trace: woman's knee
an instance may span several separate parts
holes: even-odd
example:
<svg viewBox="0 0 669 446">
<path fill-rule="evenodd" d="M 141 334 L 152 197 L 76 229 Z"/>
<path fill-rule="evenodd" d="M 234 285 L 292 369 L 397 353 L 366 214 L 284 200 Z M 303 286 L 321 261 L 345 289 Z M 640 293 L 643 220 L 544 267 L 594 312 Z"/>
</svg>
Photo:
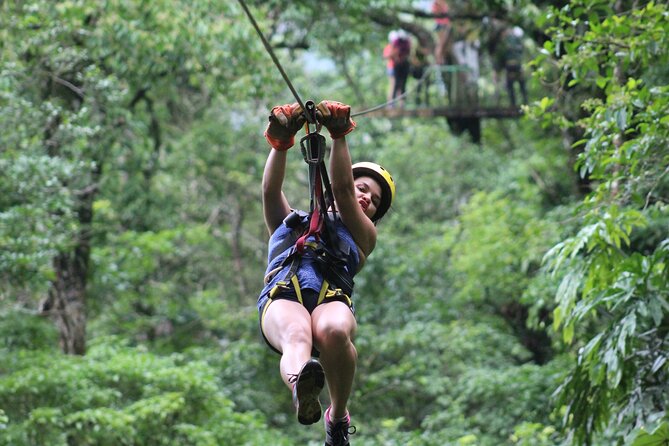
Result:
<svg viewBox="0 0 669 446">
<path fill-rule="evenodd" d="M 314 337 L 320 347 L 324 349 L 337 348 L 347 346 L 352 343 L 353 328 L 348 321 L 328 319 L 330 320 L 321 320 L 314 330 Z"/>
<path fill-rule="evenodd" d="M 352 345 L 352 341 L 356 330 L 356 320 L 350 308 L 344 303 L 336 301 L 330 303 L 324 304 L 317 307 L 312 314 L 312 330 L 315 343 L 319 350 L 326 349 L 333 349 L 345 347 Z"/>
<path fill-rule="evenodd" d="M 298 303 L 286 300 L 278 300 L 271 303 L 266 313 L 261 325 L 263 333 L 273 346 L 278 347 L 288 344 L 311 343 L 311 322 L 309 313 Z"/>
<path fill-rule="evenodd" d="M 294 321 L 286 324 L 283 328 L 280 336 L 282 341 L 280 342 L 284 345 L 288 345 L 311 344 L 312 340 L 312 334 L 309 326 L 301 321 Z"/>
</svg>

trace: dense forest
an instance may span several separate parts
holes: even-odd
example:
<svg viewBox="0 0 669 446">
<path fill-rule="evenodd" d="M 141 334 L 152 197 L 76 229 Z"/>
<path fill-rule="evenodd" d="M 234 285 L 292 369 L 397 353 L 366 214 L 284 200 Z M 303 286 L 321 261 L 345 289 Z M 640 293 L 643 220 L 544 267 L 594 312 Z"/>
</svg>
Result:
<svg viewBox="0 0 669 446">
<path fill-rule="evenodd" d="M 260 338 L 256 305 L 267 260 L 267 232 L 261 211 L 260 184 L 269 146 L 262 135 L 271 106 L 296 101 L 239 2 L 166 0 L 0 0 L 0 446 L 149 445 L 321 445 L 323 425 L 301 426 L 295 420 L 290 395 L 279 377 L 278 358 Z M 495 22 L 521 29 L 528 100 L 517 119 L 476 119 L 480 138 L 451 118 L 359 115 L 348 139 L 354 161 L 373 160 L 387 167 L 397 183 L 397 200 L 378 228 L 378 246 L 356 279 L 358 367 L 349 409 L 358 432 L 350 438 L 353 445 L 442 446 L 668 445 L 669 437 L 669 7 L 665 2 L 618 0 L 528 1 L 450 0 L 449 19 L 477 47 L 481 73 L 475 80 L 475 94 L 508 105 L 506 91 L 495 80 Z M 247 5 L 301 98 L 349 103 L 355 113 L 386 102 L 388 81 L 382 52 L 391 31 L 402 30 L 431 56 L 436 40 L 430 1 L 366 0 L 248 0 Z M 307 169 L 298 148 L 291 149 L 285 192 L 302 209 L 310 207 Z M 429 92 L 436 105 L 446 90 L 435 78 Z M 417 108 L 411 90 L 419 81 L 410 77 L 405 109 Z"/>
</svg>

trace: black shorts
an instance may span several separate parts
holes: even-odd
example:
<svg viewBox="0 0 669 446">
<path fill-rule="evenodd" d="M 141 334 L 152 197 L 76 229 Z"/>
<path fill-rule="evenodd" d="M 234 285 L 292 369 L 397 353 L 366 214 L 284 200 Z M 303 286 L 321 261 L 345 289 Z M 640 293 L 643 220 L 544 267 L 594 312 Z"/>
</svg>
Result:
<svg viewBox="0 0 669 446">
<path fill-rule="evenodd" d="M 262 327 L 263 317 L 267 307 L 272 301 L 282 299 L 296 302 L 300 302 L 292 284 L 283 289 L 278 291 L 271 299 L 268 294 L 262 297 L 259 301 L 257 306 L 259 314 L 259 326 L 261 335 L 266 344 L 274 351 L 281 354 L 268 340 L 263 333 Z M 318 302 L 320 293 L 312 289 L 301 289 L 302 304 L 307 310 L 310 315 L 318 305 Z M 348 305 L 352 312 L 356 313 L 351 301 L 343 297 L 339 298 L 334 297 L 327 300 L 328 302 L 335 301 L 340 301 Z M 319 353 L 313 346 L 312 351 L 312 355 L 318 357 Z"/>
</svg>

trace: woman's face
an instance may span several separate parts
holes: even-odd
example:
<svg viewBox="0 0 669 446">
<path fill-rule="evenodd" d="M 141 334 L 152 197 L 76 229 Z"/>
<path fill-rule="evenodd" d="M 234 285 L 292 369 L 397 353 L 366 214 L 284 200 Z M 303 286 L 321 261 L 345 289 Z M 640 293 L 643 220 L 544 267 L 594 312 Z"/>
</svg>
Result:
<svg viewBox="0 0 669 446">
<path fill-rule="evenodd" d="M 381 201 L 382 188 L 373 178 L 366 176 L 361 176 L 356 178 L 354 184 L 355 184 L 356 198 L 364 213 L 371 219 L 376 212 Z"/>
</svg>

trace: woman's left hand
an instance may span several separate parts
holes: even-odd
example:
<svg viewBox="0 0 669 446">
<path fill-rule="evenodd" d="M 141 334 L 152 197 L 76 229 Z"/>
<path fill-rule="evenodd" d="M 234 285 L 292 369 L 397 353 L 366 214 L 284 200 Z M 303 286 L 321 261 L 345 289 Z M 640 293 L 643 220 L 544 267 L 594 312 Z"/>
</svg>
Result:
<svg viewBox="0 0 669 446">
<path fill-rule="evenodd" d="M 340 102 L 324 100 L 317 105 L 316 116 L 318 121 L 327 128 L 332 139 L 336 139 L 341 138 L 354 130 L 357 124 L 350 118 L 350 106 Z"/>
</svg>

